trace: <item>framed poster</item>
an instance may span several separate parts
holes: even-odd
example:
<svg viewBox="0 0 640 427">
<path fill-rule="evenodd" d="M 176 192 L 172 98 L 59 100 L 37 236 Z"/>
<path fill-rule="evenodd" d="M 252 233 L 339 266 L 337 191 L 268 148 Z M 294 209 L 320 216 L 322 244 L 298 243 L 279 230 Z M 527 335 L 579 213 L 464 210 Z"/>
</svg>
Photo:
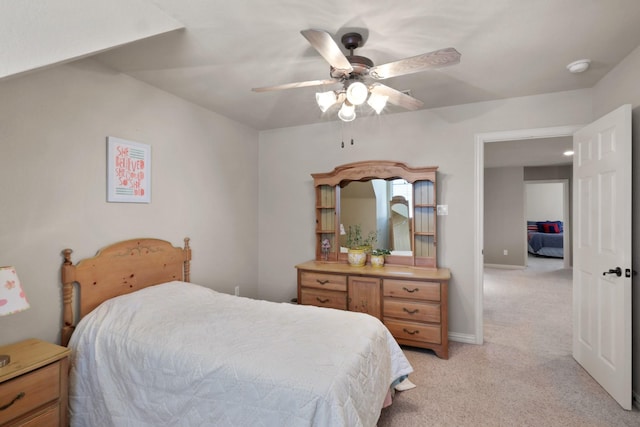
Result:
<svg viewBox="0 0 640 427">
<path fill-rule="evenodd" d="M 150 203 L 151 189 L 151 149 L 150 145 L 126 140 L 109 136 L 107 140 L 107 202 Z"/>
</svg>

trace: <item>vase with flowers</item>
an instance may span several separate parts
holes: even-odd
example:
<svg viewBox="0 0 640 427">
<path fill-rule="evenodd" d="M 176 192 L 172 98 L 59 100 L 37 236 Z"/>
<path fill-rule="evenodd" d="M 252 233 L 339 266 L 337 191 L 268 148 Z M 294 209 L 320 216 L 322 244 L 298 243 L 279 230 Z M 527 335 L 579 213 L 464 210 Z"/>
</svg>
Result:
<svg viewBox="0 0 640 427">
<path fill-rule="evenodd" d="M 373 267 L 381 267 L 384 265 L 385 261 L 385 257 L 386 255 L 390 255 L 390 250 L 386 249 L 374 249 L 371 253 L 371 263 Z"/>
<path fill-rule="evenodd" d="M 360 225 L 348 226 L 347 238 L 346 242 L 348 249 L 348 261 L 351 266 L 365 266 L 367 254 L 371 251 L 372 246 L 377 242 L 377 231 L 370 231 L 365 238 L 362 233 Z"/>
<path fill-rule="evenodd" d="M 326 261 L 328 260 L 328 254 L 331 247 L 331 245 L 329 239 L 326 239 L 326 238 L 322 240 L 321 244 L 321 248 L 323 256 L 323 260 Z"/>
</svg>

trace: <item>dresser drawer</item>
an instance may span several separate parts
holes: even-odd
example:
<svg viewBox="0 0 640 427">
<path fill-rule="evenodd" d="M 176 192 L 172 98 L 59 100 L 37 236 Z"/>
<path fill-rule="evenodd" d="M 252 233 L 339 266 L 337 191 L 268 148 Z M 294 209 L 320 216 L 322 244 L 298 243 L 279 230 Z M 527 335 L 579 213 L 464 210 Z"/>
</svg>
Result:
<svg viewBox="0 0 640 427">
<path fill-rule="evenodd" d="M 440 303 L 425 302 L 414 300 L 407 300 L 392 298 L 384 298 L 384 317 L 393 317 L 398 319 L 422 322 L 441 323 L 441 310 Z"/>
<path fill-rule="evenodd" d="M 312 272 L 302 271 L 301 274 L 300 286 L 327 290 L 342 291 L 346 292 L 347 288 L 347 276 L 336 274 L 325 274 Z"/>
<path fill-rule="evenodd" d="M 437 344 L 441 344 L 441 326 L 417 323 L 413 322 L 387 319 L 385 318 L 384 323 L 395 338 L 399 340 L 403 339 Z"/>
<path fill-rule="evenodd" d="M 56 362 L 27 374 L 0 384 L 0 406 L 4 406 L 14 402 L 8 408 L 0 412 L 0 425 L 1 425 L 21 416 L 49 402 L 51 402 L 59 398 L 60 388 L 60 363 Z"/>
<path fill-rule="evenodd" d="M 423 300 L 440 301 L 441 297 L 440 283 L 436 282 L 409 281 L 403 280 L 385 279 L 383 282 L 383 291 L 385 297 L 397 297 Z"/>
<path fill-rule="evenodd" d="M 27 419 L 20 423 L 16 424 L 16 427 L 41 427 L 58 426 L 60 422 L 60 408 L 58 404 L 48 407 L 45 411 L 40 413 L 34 417 Z"/>
<path fill-rule="evenodd" d="M 309 288 L 301 288 L 301 304 L 308 305 L 312 305 L 322 307 L 334 308 L 343 310 L 347 310 L 347 296 L 346 292 L 331 291 Z"/>
</svg>

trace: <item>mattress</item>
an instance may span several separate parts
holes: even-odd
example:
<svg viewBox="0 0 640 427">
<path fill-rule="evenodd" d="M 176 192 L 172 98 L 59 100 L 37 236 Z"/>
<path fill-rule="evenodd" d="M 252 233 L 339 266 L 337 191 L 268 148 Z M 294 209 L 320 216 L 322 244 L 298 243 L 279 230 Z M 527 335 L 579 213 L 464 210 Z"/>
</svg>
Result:
<svg viewBox="0 0 640 427">
<path fill-rule="evenodd" d="M 538 252 L 542 248 L 548 247 L 549 248 L 554 248 L 563 249 L 563 233 L 551 233 L 529 232 L 528 235 L 528 242 L 533 252 Z"/>
<path fill-rule="evenodd" d="M 203 286 L 182 282 L 171 282 L 150 287 L 106 301 L 79 322 L 69 344 L 72 351 L 70 377 L 70 413 L 73 426 L 375 426 L 389 388 L 394 381 L 412 372 L 412 368 L 395 340 L 379 320 L 366 314 L 308 306 L 262 301 L 219 293 Z"/>
</svg>

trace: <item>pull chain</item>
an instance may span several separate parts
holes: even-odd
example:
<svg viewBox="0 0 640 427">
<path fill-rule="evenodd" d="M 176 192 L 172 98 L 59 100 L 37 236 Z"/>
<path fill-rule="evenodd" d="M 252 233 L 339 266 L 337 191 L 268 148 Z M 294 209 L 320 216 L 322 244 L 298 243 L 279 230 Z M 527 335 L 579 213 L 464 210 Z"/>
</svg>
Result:
<svg viewBox="0 0 640 427">
<path fill-rule="evenodd" d="M 352 146 L 354 145 L 354 140 L 355 139 L 351 138 L 350 143 L 351 147 Z M 341 143 L 341 148 L 344 148 L 345 147 L 344 140 L 342 140 Z"/>
<path fill-rule="evenodd" d="M 343 121 L 341 128 L 342 139 L 341 144 L 341 148 L 343 148 L 345 147 L 344 138 L 345 124 Z M 355 145 L 353 137 L 351 138 L 350 139 L 350 145 L 353 146 Z"/>
</svg>

